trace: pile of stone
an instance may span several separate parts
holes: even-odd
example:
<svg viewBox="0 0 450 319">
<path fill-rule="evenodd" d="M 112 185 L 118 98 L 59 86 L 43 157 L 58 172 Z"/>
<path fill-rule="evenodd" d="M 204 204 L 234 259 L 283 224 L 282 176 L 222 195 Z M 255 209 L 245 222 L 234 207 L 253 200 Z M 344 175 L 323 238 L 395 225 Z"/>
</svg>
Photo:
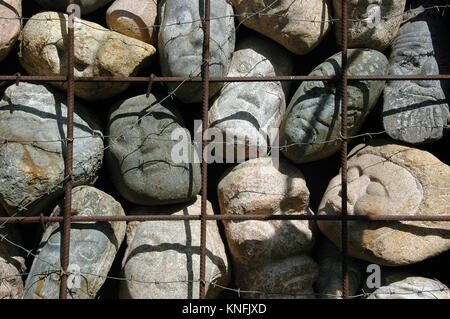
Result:
<svg viewBox="0 0 450 319">
<path fill-rule="evenodd" d="M 205 283 L 200 283 L 201 221 L 181 217 L 201 214 L 201 160 L 202 128 L 198 122 L 203 95 L 201 83 L 186 81 L 154 85 L 150 93 L 144 87 L 126 82 L 75 82 L 74 120 L 72 216 L 173 215 L 178 221 L 73 222 L 70 233 L 70 272 L 69 299 L 93 299 L 102 296 L 137 299 L 198 298 L 200 284 L 204 284 L 207 298 L 227 297 L 225 288 L 236 289 L 242 298 L 342 298 L 341 222 L 337 220 L 311 220 L 312 216 L 339 216 L 342 211 L 342 184 L 338 153 L 342 144 L 341 127 L 340 86 L 336 81 L 311 80 L 299 81 L 210 82 L 206 161 L 211 162 L 205 214 L 235 216 L 240 220 L 206 221 L 206 252 Z M 211 0 L 210 57 L 203 62 L 203 2 L 190 0 L 76 0 L 80 16 L 68 18 L 66 0 L 0 0 L 0 68 L 31 75 L 67 76 L 68 25 L 73 22 L 75 42 L 75 77 L 130 77 L 139 75 L 189 78 L 200 76 L 203 63 L 208 63 L 211 77 L 268 77 L 297 75 L 300 69 L 312 76 L 339 76 L 342 71 L 342 56 L 339 50 L 341 9 L 339 0 L 281 0 L 272 2 L 247 0 Z M 448 216 L 450 212 L 450 165 L 442 150 L 448 141 L 450 83 L 432 80 L 395 81 L 361 80 L 348 82 L 348 136 L 363 135 L 366 139 L 351 139 L 348 161 L 347 211 L 349 215 L 382 216 Z M 0 86 L 0 216 L 62 216 L 64 209 L 65 160 L 67 155 L 67 82 L 20 82 Z M 448 275 L 420 270 L 434 259 L 446 270 L 450 249 L 450 223 L 441 221 L 357 221 L 348 221 L 348 252 L 349 294 L 363 298 L 450 298 Z M 348 74 L 365 76 L 450 74 L 449 27 L 439 12 L 416 0 L 349 1 Z M 61 279 L 61 223 L 55 222 L 33 228 L 7 223 L 0 223 L 0 298 L 58 299 Z M 122 277 L 118 291 L 103 291 L 106 282 Z M 373 286 L 368 269 L 383 270 Z M 379 130 L 380 139 L 365 133 Z M 303 214 L 307 219 L 290 219 Z M 257 220 L 245 219 L 258 214 Z"/>
</svg>

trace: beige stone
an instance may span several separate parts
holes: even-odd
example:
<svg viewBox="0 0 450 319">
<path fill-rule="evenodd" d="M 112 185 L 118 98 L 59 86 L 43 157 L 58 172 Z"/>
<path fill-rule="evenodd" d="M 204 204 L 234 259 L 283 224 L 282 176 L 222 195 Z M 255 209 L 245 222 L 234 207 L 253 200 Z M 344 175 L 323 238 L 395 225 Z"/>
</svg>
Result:
<svg viewBox="0 0 450 319">
<path fill-rule="evenodd" d="M 315 48 L 330 30 L 331 25 L 330 21 L 331 17 L 330 13 L 331 8 L 328 0 L 280 0 L 276 1 L 270 0 L 231 0 L 236 14 L 239 21 L 247 27 L 260 33 L 279 43 L 295 54 L 306 54 Z M 322 23 L 310 22 L 310 20 L 319 21 L 326 21 Z"/>
<path fill-rule="evenodd" d="M 4 0 L 0 2 L 0 44 L 0 62 L 9 54 L 12 49 L 18 38 L 21 27 L 21 21 L 18 19 L 14 19 L 14 18 L 22 16 L 22 5 L 21 0 Z"/>
<path fill-rule="evenodd" d="M 425 151 L 384 141 L 375 141 L 371 144 L 361 144 L 355 147 L 349 155 L 348 168 L 348 198 L 347 207 L 349 215 L 390 215 L 433 216 L 448 215 L 450 211 L 448 200 L 450 192 L 450 167 L 431 154 Z M 411 264 L 439 254 L 450 248 L 450 223 L 434 221 L 403 221 L 399 222 L 367 221 L 349 221 L 349 240 L 348 249 L 351 256 L 386 266 L 394 266 Z M 318 213 L 329 215 L 341 214 L 341 178 L 339 174 L 331 180 L 320 204 Z M 319 229 L 339 247 L 341 240 L 341 222 L 318 221 Z"/>
<path fill-rule="evenodd" d="M 122 77 L 133 76 L 142 68 L 148 65 L 156 51 L 154 47 L 143 42 L 106 29 L 97 24 L 83 20 L 75 19 L 74 23 L 75 45 L 75 76 L 118 76 Z M 68 38 L 66 28 L 62 29 L 62 25 L 66 27 L 67 15 L 54 12 L 42 12 L 33 16 L 24 27 L 19 60 L 24 69 L 31 75 L 66 75 L 67 44 Z M 90 101 L 109 98 L 128 89 L 129 83 L 111 82 L 80 82 L 75 84 L 75 95 Z M 68 83 L 51 83 L 59 88 L 66 89 Z"/>
<path fill-rule="evenodd" d="M 405 7 L 406 0 L 349 0 L 348 3 L 348 18 L 354 20 L 366 20 L 364 21 L 348 21 L 348 48 L 371 48 L 380 51 L 384 51 L 392 42 L 396 36 L 403 18 L 403 14 Z M 342 11 L 341 4 L 341 0 L 333 0 L 333 5 L 336 18 L 340 20 Z M 340 21 L 336 25 L 336 38 L 339 44 L 341 39 Z"/>
<path fill-rule="evenodd" d="M 106 22 L 109 27 L 113 29 L 118 29 L 117 32 L 153 45 L 156 45 L 157 34 L 156 29 L 152 26 L 156 24 L 157 14 L 157 0 L 116 0 L 108 9 L 106 13 Z"/>
</svg>

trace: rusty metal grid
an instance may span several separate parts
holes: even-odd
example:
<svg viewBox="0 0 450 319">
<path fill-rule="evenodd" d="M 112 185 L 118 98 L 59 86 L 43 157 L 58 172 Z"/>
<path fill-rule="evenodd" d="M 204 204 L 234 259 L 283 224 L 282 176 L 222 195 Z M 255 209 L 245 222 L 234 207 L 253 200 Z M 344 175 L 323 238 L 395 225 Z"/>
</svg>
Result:
<svg viewBox="0 0 450 319">
<path fill-rule="evenodd" d="M 347 57 L 347 43 L 348 15 L 348 7 L 347 0 L 341 0 L 342 12 L 342 21 L 340 25 L 341 41 L 340 45 L 342 57 L 341 75 L 333 76 L 280 76 L 258 77 L 210 77 L 209 72 L 210 0 L 204 0 L 205 7 L 203 23 L 203 47 L 201 76 L 187 78 L 175 77 L 159 77 L 152 74 L 147 77 L 74 77 L 74 26 L 69 24 L 68 29 L 68 43 L 67 76 L 33 76 L 17 74 L 13 75 L 0 75 L 0 87 L 11 81 L 62 82 L 68 82 L 67 91 L 67 151 L 65 160 L 64 199 L 64 216 L 54 217 L 40 215 L 35 217 L 0 217 L 0 223 L 40 223 L 44 231 L 46 223 L 55 222 L 63 223 L 63 228 L 61 240 L 61 278 L 59 299 L 67 299 L 67 285 L 70 245 L 70 234 L 71 222 L 160 221 L 199 220 L 201 224 L 199 298 L 205 300 L 206 230 L 206 220 L 310 220 L 341 221 L 342 261 L 342 277 L 343 299 L 349 299 L 348 282 L 348 221 L 450 221 L 450 215 L 433 216 L 381 215 L 377 216 L 347 215 L 347 168 L 348 142 L 352 137 L 347 136 L 347 86 L 349 81 L 364 80 L 450 80 L 450 74 L 426 75 L 394 75 L 372 76 L 347 75 L 348 62 Z M 147 96 L 154 82 L 201 82 L 203 95 L 202 104 L 202 154 L 207 144 L 204 133 L 208 126 L 208 115 L 209 101 L 208 94 L 210 82 L 247 82 L 270 81 L 300 81 L 334 81 L 339 82 L 339 92 L 341 104 L 341 146 L 342 210 L 340 215 L 271 215 L 206 215 L 207 191 L 207 163 L 202 156 L 201 167 L 201 215 L 183 215 L 179 216 L 165 215 L 94 216 L 71 216 L 73 145 L 74 138 L 73 133 L 74 93 L 75 82 L 148 82 Z M 68 5 L 73 5 L 75 0 L 67 0 Z M 69 16 L 73 15 L 76 11 L 72 11 Z"/>
</svg>

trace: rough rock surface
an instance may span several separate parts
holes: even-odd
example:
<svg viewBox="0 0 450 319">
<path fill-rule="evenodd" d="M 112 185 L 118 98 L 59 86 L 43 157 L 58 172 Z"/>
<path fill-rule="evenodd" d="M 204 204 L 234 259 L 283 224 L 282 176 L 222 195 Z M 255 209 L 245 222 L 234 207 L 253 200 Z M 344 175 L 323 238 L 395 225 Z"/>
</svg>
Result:
<svg viewBox="0 0 450 319">
<path fill-rule="evenodd" d="M 83 14 L 88 14 L 98 9 L 103 6 L 112 1 L 113 0 L 75 0 L 74 3 L 80 6 L 81 12 Z M 67 0 L 35 0 L 39 5 L 48 10 L 54 10 L 66 13 L 67 9 Z"/>
<path fill-rule="evenodd" d="M 0 2 L 0 17 L 9 19 L 0 19 L 0 61 L 2 61 L 11 51 L 18 38 L 21 28 L 21 23 L 19 19 L 15 20 L 12 18 L 21 17 L 22 15 L 22 0 L 5 0 Z"/>
<path fill-rule="evenodd" d="M 75 18 L 74 22 L 75 46 L 75 64 L 74 75 L 87 77 L 98 76 L 118 76 L 122 77 L 133 76 L 142 68 L 148 65 L 156 51 L 154 47 L 143 42 L 106 29 L 95 23 Z M 24 69 L 31 75 L 67 75 L 67 69 L 67 15 L 55 12 L 42 12 L 31 17 L 38 20 L 29 20 L 23 30 L 19 60 Z M 129 83 L 111 82 L 80 82 L 75 84 L 75 95 L 89 101 L 106 99 L 124 91 L 129 87 Z M 53 82 L 51 83 L 59 88 L 66 89 L 68 83 Z"/>
<path fill-rule="evenodd" d="M 147 299 L 198 299 L 199 283 L 200 244 L 200 221 L 149 221 L 147 222 L 129 222 L 127 229 L 127 248 L 123 262 L 123 275 L 127 278 L 133 277 L 136 281 L 121 281 L 120 298 Z M 216 221 L 207 221 L 206 232 L 206 264 L 205 279 L 207 283 L 205 288 L 206 298 L 216 298 L 222 289 L 209 284 L 213 282 L 222 286 L 227 286 L 230 279 L 230 269 L 224 245 L 220 236 Z M 150 214 L 191 215 L 201 215 L 201 197 L 197 196 L 196 200 L 187 204 L 152 208 Z M 212 205 L 207 201 L 207 214 L 213 215 Z M 144 284 L 137 281 L 160 282 L 157 284 Z"/>
<path fill-rule="evenodd" d="M 304 0 L 300 1 L 294 0 L 263 1 L 253 0 L 231 0 L 239 21 L 249 28 L 254 30 L 279 43 L 295 54 L 306 54 L 315 48 L 325 36 L 331 28 L 331 24 L 329 21 L 331 17 L 331 8 L 328 0 Z M 323 23 L 313 23 L 301 20 L 312 20 L 316 21 L 329 20 Z"/>
<path fill-rule="evenodd" d="M 172 133 L 185 127 L 181 116 L 171 101 L 160 96 L 149 95 L 148 100 L 145 95 L 140 95 L 121 102 L 112 107 L 109 118 L 107 143 L 109 147 L 106 152 L 106 158 L 112 182 L 121 195 L 131 202 L 140 205 L 160 205 L 184 202 L 194 198 L 201 188 L 200 167 L 199 163 L 176 163 L 171 155 L 176 142 L 172 142 Z M 195 155 L 193 145 L 189 142 L 190 152 Z"/>
<path fill-rule="evenodd" d="M 371 48 L 380 51 L 384 51 L 392 42 L 395 38 L 403 18 L 403 13 L 405 8 L 406 0 L 352 0 L 348 2 L 348 15 L 349 19 L 360 20 L 369 19 L 366 21 L 348 21 L 348 48 Z M 333 5 L 336 19 L 341 19 L 341 15 L 342 9 L 340 0 L 333 0 Z M 336 25 L 336 38 L 339 44 L 341 40 L 340 21 Z"/>
<path fill-rule="evenodd" d="M 349 155 L 348 168 L 348 215 L 415 215 L 436 216 L 448 214 L 448 199 L 450 188 L 450 168 L 428 152 L 383 141 L 377 141 L 372 144 L 361 144 L 355 147 Z M 397 223 L 378 221 L 349 221 L 349 255 L 381 265 L 396 266 L 416 263 L 450 249 L 450 224 L 445 222 L 402 221 Z M 331 180 L 320 204 L 318 214 L 332 215 L 341 213 L 341 180 L 339 175 Z M 339 222 L 318 222 L 319 227 L 323 233 L 339 247 L 341 240 L 341 226 Z"/>
<path fill-rule="evenodd" d="M 309 221 L 294 220 L 290 221 L 278 220 L 268 221 L 249 220 L 245 221 L 223 221 L 229 249 L 233 257 L 236 284 L 243 290 L 257 290 L 263 283 L 256 280 L 245 279 L 250 271 L 255 275 L 250 278 L 256 278 L 257 274 L 266 280 L 271 291 L 285 291 L 287 283 L 280 282 L 279 278 L 293 278 L 294 282 L 305 276 L 316 276 L 309 272 L 313 269 L 318 272 L 317 266 L 308 257 L 299 255 L 309 253 L 314 243 L 313 223 Z M 236 166 L 223 177 L 218 186 L 218 197 L 221 214 L 250 215 L 256 214 L 269 215 L 313 214 L 309 208 L 309 192 L 301 172 L 285 160 L 281 159 L 277 168 L 272 159 L 266 157 L 253 159 Z M 313 287 L 306 285 L 289 287 L 289 291 L 298 293 L 309 292 Z M 313 280 L 307 282 L 312 284 Z"/>
<path fill-rule="evenodd" d="M 386 286 L 381 287 L 368 296 L 367 299 L 450 299 L 450 289 L 439 281 L 421 277 L 409 277 L 403 280 L 398 281 Z"/>
<path fill-rule="evenodd" d="M 16 244 L 23 245 L 20 230 L 17 225 L 13 224 L 0 223 L 0 278 L 3 278 L 0 281 L 0 299 L 21 299 L 23 292 L 23 282 L 20 274 L 26 271 L 24 252 L 18 248 L 7 242 L 6 239 Z M 0 217 L 4 217 L 6 214 L 0 206 Z"/>
<path fill-rule="evenodd" d="M 286 114 L 280 129 L 280 146 L 284 155 L 294 162 L 298 163 L 309 162 L 325 158 L 335 153 L 340 149 L 341 111 L 338 92 L 336 82 L 312 81 L 305 81 L 299 87 L 288 106 Z M 362 125 L 371 110 L 375 105 L 384 87 L 384 81 L 356 81 L 348 83 L 348 136 L 355 134 Z M 388 61 L 382 53 L 369 49 L 349 49 L 348 54 L 348 75 L 386 75 Z M 309 75 L 335 75 L 340 73 L 341 59 L 341 53 L 337 53 L 315 68 Z"/>
<path fill-rule="evenodd" d="M 209 127 L 219 130 L 225 142 L 237 145 L 233 148 L 238 155 L 238 149 L 245 146 L 245 159 L 250 158 L 249 154 L 258 154 L 264 156 L 267 152 L 269 134 L 271 129 L 279 129 L 286 107 L 285 95 L 289 92 L 289 82 L 242 82 L 236 82 L 225 84 L 209 111 Z M 255 77 L 291 75 L 293 67 L 292 57 L 284 48 L 260 36 L 252 36 L 243 39 L 239 42 L 233 56 L 230 69 L 227 76 L 232 77 Z"/>
<path fill-rule="evenodd" d="M 0 201 L 9 215 L 16 213 L 28 215 L 41 213 L 48 203 L 63 193 L 64 165 L 64 159 L 66 152 L 64 141 L 66 137 L 67 110 L 65 95 L 51 90 L 44 86 L 21 82 L 18 86 L 14 85 L 7 88 L 0 104 L 0 138 L 3 142 L 0 146 Z M 96 181 L 98 171 L 102 165 L 103 155 L 103 142 L 98 120 L 90 114 L 87 109 L 76 101 L 74 116 L 74 138 L 73 149 L 74 155 L 72 176 L 74 185 L 87 184 L 92 184 Z M 17 211 L 24 207 L 28 208 L 22 212 Z"/>
<path fill-rule="evenodd" d="M 163 76 L 174 76 L 181 77 L 200 76 L 202 61 L 203 39 L 203 32 L 199 2 L 190 0 L 161 0 L 159 9 L 160 25 L 166 25 L 159 28 L 158 47 L 161 69 Z M 235 32 L 233 12 L 232 7 L 227 0 L 212 0 L 210 14 L 211 18 L 210 35 L 210 56 L 209 61 L 211 77 L 219 77 L 226 76 L 230 65 L 235 43 Z M 185 82 L 180 87 L 180 83 L 167 83 L 168 87 L 172 90 L 176 89 L 176 97 L 186 103 L 193 103 L 202 101 L 202 88 L 201 83 L 189 83 Z M 209 96 L 211 97 L 221 89 L 223 83 L 211 82 L 209 86 Z"/>
<path fill-rule="evenodd" d="M 325 238 L 323 238 L 315 245 L 313 258 L 319 264 L 319 275 L 315 284 L 315 290 L 318 298 L 325 299 L 341 299 L 343 294 L 342 285 L 342 255 L 341 253 L 334 244 Z M 361 284 L 363 275 L 362 262 L 353 258 L 348 258 L 349 290 L 349 295 L 356 295 Z"/>
<path fill-rule="evenodd" d="M 157 34 L 156 29 L 151 27 L 156 24 L 157 14 L 157 0 L 116 0 L 108 9 L 106 13 L 106 22 L 109 27 L 115 29 L 121 29 L 116 31 L 123 34 L 153 45 L 156 45 Z"/>
<path fill-rule="evenodd" d="M 68 293 L 68 299 L 93 299 L 105 281 L 116 254 L 125 236 L 126 222 L 91 222 L 89 223 L 72 223 L 70 234 L 70 265 L 78 265 L 81 275 L 80 286 L 72 288 Z M 26 281 L 24 299 L 57 299 L 59 295 L 60 280 L 58 274 L 54 273 L 48 276 L 38 276 L 44 272 L 49 272 L 60 269 L 61 231 L 59 223 L 50 223 L 47 227 L 40 244 L 40 248 L 31 268 L 30 273 Z M 72 198 L 72 206 L 73 216 L 125 216 L 124 211 L 119 203 L 111 196 L 93 187 L 87 186 L 81 186 L 73 189 Z M 51 216 L 58 216 L 62 214 L 64 207 L 63 203 L 56 206 Z"/>
<path fill-rule="evenodd" d="M 450 84 L 445 81 L 414 80 L 410 81 L 388 81 L 384 90 L 383 125 L 388 134 L 394 139 L 415 144 L 431 142 L 441 139 L 446 131 L 445 127 L 450 116 L 448 101 L 450 97 Z M 389 68 L 389 74 L 396 75 L 408 75 L 423 74 L 427 75 L 446 74 L 450 73 L 450 44 L 448 40 L 450 35 L 445 24 L 439 15 L 431 15 L 421 14 L 402 25 L 392 46 Z"/>
</svg>

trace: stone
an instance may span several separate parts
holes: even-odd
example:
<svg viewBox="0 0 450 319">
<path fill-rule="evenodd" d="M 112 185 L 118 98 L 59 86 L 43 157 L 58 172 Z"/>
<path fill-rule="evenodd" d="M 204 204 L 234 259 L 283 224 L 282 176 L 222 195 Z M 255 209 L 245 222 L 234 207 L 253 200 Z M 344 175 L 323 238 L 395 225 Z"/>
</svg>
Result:
<svg viewBox="0 0 450 319">
<path fill-rule="evenodd" d="M 156 51 L 154 47 L 143 42 L 106 29 L 95 23 L 75 18 L 74 22 L 75 48 L 74 52 L 75 58 L 74 76 L 78 77 L 108 76 L 117 77 L 124 77 L 133 76 L 141 69 L 148 65 Z M 55 12 L 42 12 L 33 16 L 24 26 L 19 55 L 19 62 L 30 75 L 66 76 L 67 72 L 67 45 L 68 41 L 67 28 L 67 15 Z M 89 101 L 105 99 L 112 97 L 124 91 L 129 87 L 129 83 L 113 82 L 76 82 L 75 87 L 75 95 Z M 67 89 L 67 82 L 51 82 L 51 84 L 61 89 Z"/>
<path fill-rule="evenodd" d="M 370 48 L 380 51 L 384 51 L 390 45 L 396 36 L 403 18 L 403 14 L 405 9 L 406 0 L 352 0 L 348 2 L 348 16 L 350 20 L 348 23 L 348 48 Z M 335 27 L 337 43 L 341 43 L 341 25 L 340 21 L 342 18 L 341 11 L 342 13 L 341 0 L 333 0 L 333 5 L 335 17 L 338 21 Z"/>
<path fill-rule="evenodd" d="M 113 0 L 75 0 L 74 3 L 80 6 L 81 11 L 82 15 L 91 13 L 112 1 Z M 67 12 L 68 0 L 35 0 L 39 5 L 48 10 L 53 10 L 66 13 Z"/>
<path fill-rule="evenodd" d="M 203 44 L 203 31 L 201 19 L 204 13 L 200 11 L 199 1 L 187 0 L 161 0 L 159 9 L 160 25 L 158 39 L 158 47 L 162 76 L 183 77 L 187 78 L 201 75 Z M 235 32 L 233 11 L 232 7 L 227 0 L 212 0 L 210 8 L 211 23 L 210 30 L 210 42 L 209 73 L 210 77 L 224 77 L 228 72 L 235 44 Z M 202 88 L 201 83 L 186 83 L 166 83 L 171 91 L 175 90 L 175 96 L 184 103 L 194 103 L 202 101 Z M 222 83 L 212 81 L 209 85 L 209 98 L 220 90 Z"/>
<path fill-rule="evenodd" d="M 157 0 L 116 0 L 108 9 L 106 13 L 106 22 L 109 27 L 113 29 L 118 29 L 117 32 L 150 44 L 155 46 L 157 43 L 157 35 L 156 28 L 153 28 L 157 20 Z"/>
<path fill-rule="evenodd" d="M 170 100 L 159 95 L 155 96 L 151 94 L 148 99 L 143 95 L 130 98 L 113 106 L 109 115 L 106 159 L 112 182 L 121 195 L 129 201 L 139 205 L 162 205 L 186 202 L 194 198 L 199 193 L 201 186 L 200 168 L 199 161 L 190 161 L 183 163 L 176 162 L 172 155 L 175 145 L 172 135 L 178 130 L 184 129 L 183 119 L 174 105 Z M 195 155 L 193 143 L 189 142 L 190 152 Z"/>
<path fill-rule="evenodd" d="M 235 144 L 234 150 L 237 154 L 239 147 L 245 148 L 245 159 L 251 158 L 251 154 L 267 155 L 268 141 L 271 129 L 278 130 L 286 108 L 286 96 L 289 92 L 290 82 L 275 82 L 229 82 L 224 85 L 209 111 L 209 127 L 219 130 L 221 135 L 226 143 Z M 233 55 L 228 77 L 255 77 L 292 75 L 293 65 L 292 57 L 289 52 L 279 45 L 260 36 L 252 36 L 241 39 Z"/>
<path fill-rule="evenodd" d="M 19 19 L 15 20 L 14 18 L 22 17 L 22 4 L 21 0 L 5 0 L 0 3 L 0 23 L 0 30 L 3 30 L 0 34 L 0 61 L 6 58 L 13 48 L 18 38 L 21 28 L 21 20 Z"/>
<path fill-rule="evenodd" d="M 389 136 L 396 140 L 414 144 L 420 144 L 434 142 L 443 138 L 448 131 L 447 124 L 450 116 L 448 99 L 450 95 L 450 85 L 447 81 L 431 80 L 411 80 L 409 81 L 388 81 L 384 91 L 383 116 L 383 125 Z M 420 74 L 429 75 L 446 74 L 450 73 L 450 45 L 448 40 L 450 36 L 445 23 L 438 14 L 428 14 L 424 13 L 410 19 L 401 26 L 397 36 L 392 45 L 389 67 L 389 75 L 415 75 Z"/>
<path fill-rule="evenodd" d="M 394 282 L 386 286 L 380 287 L 367 297 L 367 299 L 450 299 L 450 289 L 439 281 L 421 277 L 409 277 L 403 280 Z"/>
<path fill-rule="evenodd" d="M 342 299 L 343 294 L 342 283 L 342 255 L 335 245 L 326 238 L 323 238 L 315 245 L 313 257 L 319 266 L 319 275 L 315 283 L 315 290 L 318 298 L 325 299 Z M 347 260 L 349 289 L 349 295 L 356 295 L 363 279 L 363 268 L 362 262 L 357 259 L 349 257 Z"/>
<path fill-rule="evenodd" d="M 123 276 L 135 280 L 122 281 L 120 288 L 120 298 L 127 299 L 195 299 L 199 297 L 200 240 L 200 221 L 183 221 L 161 221 L 129 222 L 127 229 L 127 247 L 122 265 Z M 230 269 L 224 244 L 219 233 L 217 222 L 209 219 L 206 223 L 206 243 L 205 292 L 208 299 L 216 298 L 223 289 L 217 286 L 211 285 L 211 282 L 226 288 L 230 279 Z M 176 216 L 201 214 L 201 197 L 197 196 L 192 202 L 188 203 L 162 207 L 152 207 L 149 212 L 156 215 L 161 214 Z M 213 215 L 213 209 L 210 202 L 207 202 L 206 211 L 207 215 Z"/>
<path fill-rule="evenodd" d="M 0 299 L 21 299 L 23 292 L 23 281 L 21 276 L 26 270 L 24 254 L 25 252 L 2 238 L 4 237 L 15 244 L 23 246 L 22 238 L 20 230 L 16 224 L 8 223 L 0 223 L 0 278 L 3 278 L 0 281 Z M 7 215 L 0 206 L 0 217 Z"/>
<path fill-rule="evenodd" d="M 223 220 L 228 245 L 233 261 L 236 285 L 243 290 L 258 290 L 263 283 L 256 280 L 256 277 L 266 280 L 272 291 L 288 291 L 292 293 L 309 293 L 312 289 L 312 280 L 308 281 L 311 285 L 294 285 L 288 289 L 289 283 L 279 281 L 280 278 L 290 278 L 294 281 L 302 280 L 303 276 L 315 278 L 314 272 L 318 272 L 317 266 L 307 255 L 311 250 L 314 243 L 314 225 L 312 221 L 304 220 L 272 220 L 268 221 L 254 220 L 231 221 Z M 313 214 L 309 207 L 309 191 L 302 173 L 288 162 L 280 157 L 279 166 L 269 157 L 260 157 L 240 164 L 231 169 L 219 182 L 217 191 L 221 214 L 226 215 L 309 215 Z M 254 275 L 246 280 L 250 272 Z"/>
<path fill-rule="evenodd" d="M 294 0 L 261 1 L 253 0 L 231 0 L 236 14 L 239 21 L 247 27 L 277 42 L 295 54 L 302 55 L 307 54 L 315 48 L 327 34 L 331 27 L 331 7 L 328 0 L 304 0 L 300 1 Z M 316 21 L 325 21 L 321 23 L 316 22 L 312 23 L 311 20 Z"/>
<path fill-rule="evenodd" d="M 69 288 L 67 299 L 94 299 L 97 293 L 104 283 L 119 248 L 125 236 L 126 222 L 120 222 L 105 222 L 71 223 L 70 238 L 70 264 L 78 267 L 81 278 L 79 287 Z M 59 295 L 60 275 L 54 271 L 60 269 L 61 231 L 59 223 L 49 223 L 40 243 L 40 247 L 31 267 L 30 273 L 25 283 L 25 290 L 24 299 L 57 299 Z M 72 196 L 72 216 L 125 216 L 124 211 L 119 203 L 111 196 L 91 186 L 80 186 L 73 189 Z M 63 214 L 64 206 L 62 201 L 53 211 L 51 216 L 59 216 Z M 52 274 L 45 276 L 40 275 L 47 272 Z M 74 266 L 73 272 L 77 270 Z"/>
<path fill-rule="evenodd" d="M 65 143 L 67 118 L 66 95 L 49 89 L 45 86 L 22 82 L 18 86 L 14 84 L 7 88 L 0 103 L 0 138 L 2 142 L 0 146 L 0 201 L 9 215 L 34 215 L 44 212 L 49 203 L 63 194 L 63 182 L 65 175 L 64 159 L 66 155 L 66 148 Z M 72 181 L 73 185 L 92 184 L 97 180 L 99 170 L 102 165 L 103 157 L 103 137 L 98 120 L 82 104 L 75 100 L 74 115 L 74 129 Z"/>
<path fill-rule="evenodd" d="M 280 145 L 282 153 L 295 163 L 302 163 L 314 161 L 326 158 L 339 151 L 341 144 L 340 138 L 341 126 L 341 110 L 337 82 L 317 81 L 305 81 L 299 87 L 292 98 L 288 106 L 285 117 L 280 128 Z M 353 81 L 348 83 L 348 113 L 347 117 L 348 129 L 348 137 L 356 134 L 375 105 L 384 88 L 384 81 Z M 388 61 L 382 53 L 369 49 L 349 49 L 348 54 L 348 75 L 367 75 L 371 76 L 386 75 Z M 315 68 L 309 75 L 315 76 L 336 75 L 340 73 L 341 59 L 341 53 L 337 53 Z"/>
<path fill-rule="evenodd" d="M 348 166 L 348 198 L 347 207 L 349 215 L 378 216 L 382 215 L 439 216 L 448 214 L 449 208 L 447 199 L 450 193 L 450 167 L 428 152 L 382 140 L 376 140 L 369 144 L 361 144 L 355 147 L 349 155 Z M 434 221 L 395 221 L 366 221 L 348 221 L 348 251 L 350 256 L 385 266 L 398 266 L 416 263 L 444 252 L 450 248 L 450 223 Z M 331 180 L 319 206 L 318 215 L 335 215 L 341 213 L 341 178 L 339 174 Z M 336 246 L 340 247 L 341 239 L 341 222 L 317 221 L 319 228 Z"/>
</svg>

